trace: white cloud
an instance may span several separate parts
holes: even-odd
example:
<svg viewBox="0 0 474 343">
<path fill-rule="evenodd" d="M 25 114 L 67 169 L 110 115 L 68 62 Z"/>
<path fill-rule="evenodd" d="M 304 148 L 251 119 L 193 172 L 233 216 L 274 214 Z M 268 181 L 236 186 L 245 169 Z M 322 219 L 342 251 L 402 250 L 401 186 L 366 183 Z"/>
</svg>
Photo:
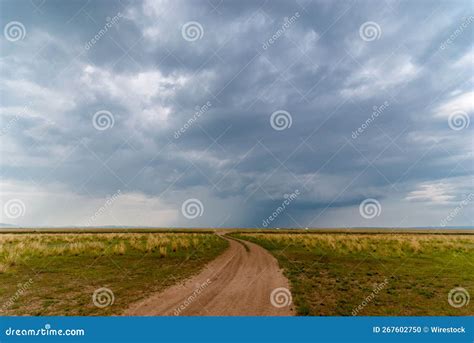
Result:
<svg viewBox="0 0 474 343">
<path fill-rule="evenodd" d="M 154 70 L 136 73 L 122 74 L 113 72 L 90 65 L 86 65 L 83 69 L 80 79 L 82 83 L 90 91 L 98 93 L 104 93 L 112 98 L 125 101 L 127 98 L 136 99 L 142 103 L 149 103 L 154 97 L 165 98 L 175 95 L 177 90 L 188 82 L 188 77 L 184 75 L 173 74 L 165 77 L 159 70 Z"/>
<path fill-rule="evenodd" d="M 467 113 L 474 111 L 474 91 L 469 91 L 471 92 L 466 92 L 451 98 L 446 101 L 440 105 L 435 109 L 435 115 L 441 117 L 449 117 L 453 112 L 458 111 L 463 111 Z"/>
<path fill-rule="evenodd" d="M 113 102 L 125 106 L 130 117 L 135 119 L 145 125 L 166 125 L 168 118 L 172 110 L 169 100 L 173 98 L 177 93 L 181 89 L 187 84 L 189 80 L 188 76 L 179 74 L 173 74 L 165 76 L 158 70 L 154 70 L 137 73 L 122 74 L 113 72 L 89 65 L 86 65 L 83 69 L 80 79 L 81 88 L 84 89 L 90 99 L 95 99 L 101 96 L 107 97 Z"/>
<path fill-rule="evenodd" d="M 462 56 L 457 61 L 453 63 L 453 66 L 457 68 L 469 68 L 469 71 L 472 72 L 472 70 L 474 62 L 474 49 L 471 50 Z"/>
<path fill-rule="evenodd" d="M 344 84 L 345 87 L 341 90 L 341 94 L 346 97 L 353 97 L 365 99 L 378 94 L 383 90 L 388 91 L 393 88 L 413 80 L 419 75 L 421 68 L 412 62 L 411 57 L 406 55 L 396 56 L 386 61 L 380 58 L 375 58 L 370 60 L 363 66 L 359 68 L 349 76 Z"/>
<path fill-rule="evenodd" d="M 77 194 L 73 192 L 64 185 L 55 183 L 41 186 L 27 183 L 3 181 L 0 185 L 2 190 L 0 223 L 5 223 L 20 226 L 68 226 L 75 225 L 82 226 L 86 223 L 90 226 L 121 225 L 147 226 L 154 225 L 165 226 L 174 223 L 179 215 L 178 209 L 165 203 L 158 197 L 150 197 L 138 192 L 127 192 L 116 190 L 103 197 Z M 11 199 L 19 199 L 25 206 L 25 214 L 17 218 L 8 218 L 3 210 L 4 204 Z"/>
<path fill-rule="evenodd" d="M 421 201 L 433 203 L 446 203 L 453 200 L 457 197 L 452 194 L 453 190 L 452 184 L 441 182 L 436 183 L 427 183 L 421 184 L 417 186 L 417 190 L 411 191 L 405 198 L 406 200 L 413 201 Z"/>
<path fill-rule="evenodd" d="M 56 114 L 60 114 L 73 109 L 76 107 L 76 102 L 73 96 L 63 91 L 56 89 L 42 86 L 32 81 L 21 79 L 16 80 L 4 80 L 4 90 L 13 97 L 16 97 L 28 107 L 34 105 L 38 112 L 40 111 L 47 115 Z"/>
</svg>

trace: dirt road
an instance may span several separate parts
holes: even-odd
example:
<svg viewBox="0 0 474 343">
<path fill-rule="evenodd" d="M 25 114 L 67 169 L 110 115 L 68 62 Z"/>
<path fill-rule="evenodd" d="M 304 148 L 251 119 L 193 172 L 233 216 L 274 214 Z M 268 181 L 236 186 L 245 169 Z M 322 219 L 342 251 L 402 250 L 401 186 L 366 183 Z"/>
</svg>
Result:
<svg viewBox="0 0 474 343">
<path fill-rule="evenodd" d="M 231 246 L 221 255 L 206 266 L 202 272 L 183 283 L 171 287 L 161 292 L 132 305 L 124 314 L 131 316 L 179 315 L 192 316 L 289 316 L 294 314 L 288 281 L 282 274 L 274 257 L 264 249 L 256 244 L 226 238 Z"/>
</svg>

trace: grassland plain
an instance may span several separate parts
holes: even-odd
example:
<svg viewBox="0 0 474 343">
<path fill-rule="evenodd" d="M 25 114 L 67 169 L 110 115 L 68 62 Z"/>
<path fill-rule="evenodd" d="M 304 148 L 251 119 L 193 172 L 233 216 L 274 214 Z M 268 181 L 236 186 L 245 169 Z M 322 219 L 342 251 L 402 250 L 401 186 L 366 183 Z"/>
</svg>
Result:
<svg viewBox="0 0 474 343">
<path fill-rule="evenodd" d="M 178 282 L 197 272 L 227 248 L 229 243 L 208 230 L 200 233 L 168 232 L 117 233 L 8 233 L 0 234 L 0 315 L 109 315 L 120 314 L 129 304 Z M 99 294 L 98 307 L 93 302 L 93 292 L 102 288 L 110 289 L 112 293 Z"/>
<path fill-rule="evenodd" d="M 450 291 L 458 287 L 474 294 L 474 234 L 388 233 L 338 233 L 288 232 L 274 231 L 265 233 L 259 232 L 247 232 L 233 233 L 232 236 L 259 244 L 271 252 L 278 260 L 290 282 L 294 301 L 298 315 L 387 315 L 391 316 L 446 315 L 474 315 L 474 302 L 466 302 L 470 297 L 465 292 L 460 299 L 450 299 L 457 307 L 450 305 L 448 297 Z"/>
</svg>

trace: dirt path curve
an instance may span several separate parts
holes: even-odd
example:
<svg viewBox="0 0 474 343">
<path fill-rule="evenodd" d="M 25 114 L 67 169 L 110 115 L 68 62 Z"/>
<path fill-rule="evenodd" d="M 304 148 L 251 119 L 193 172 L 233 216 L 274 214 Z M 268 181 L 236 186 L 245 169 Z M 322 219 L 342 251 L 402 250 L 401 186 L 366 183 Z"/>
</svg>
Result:
<svg viewBox="0 0 474 343">
<path fill-rule="evenodd" d="M 220 235 L 229 241 L 230 247 L 222 254 L 207 265 L 201 273 L 180 284 L 171 287 L 161 292 L 132 305 L 124 314 L 130 316 L 182 315 L 193 316 L 289 316 L 294 315 L 293 304 L 287 305 L 291 300 L 288 281 L 283 275 L 274 257 L 263 248 L 255 244 L 227 238 Z"/>
</svg>

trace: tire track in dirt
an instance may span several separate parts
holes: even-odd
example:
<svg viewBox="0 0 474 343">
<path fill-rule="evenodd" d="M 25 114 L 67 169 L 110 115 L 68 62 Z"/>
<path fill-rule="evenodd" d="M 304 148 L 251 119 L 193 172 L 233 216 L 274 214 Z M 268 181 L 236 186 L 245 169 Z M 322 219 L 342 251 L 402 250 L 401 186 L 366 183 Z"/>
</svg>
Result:
<svg viewBox="0 0 474 343">
<path fill-rule="evenodd" d="M 293 304 L 286 306 L 280 306 L 287 304 L 290 294 L 283 289 L 289 289 L 289 283 L 282 273 L 275 258 L 267 251 L 256 244 L 227 238 L 222 235 L 220 236 L 229 241 L 230 246 L 225 252 L 212 261 L 197 275 L 179 284 L 173 286 L 131 305 L 123 314 L 130 316 L 172 316 L 176 315 L 193 316 L 289 316 L 294 315 Z M 271 295 L 277 289 L 278 293 Z"/>
</svg>

